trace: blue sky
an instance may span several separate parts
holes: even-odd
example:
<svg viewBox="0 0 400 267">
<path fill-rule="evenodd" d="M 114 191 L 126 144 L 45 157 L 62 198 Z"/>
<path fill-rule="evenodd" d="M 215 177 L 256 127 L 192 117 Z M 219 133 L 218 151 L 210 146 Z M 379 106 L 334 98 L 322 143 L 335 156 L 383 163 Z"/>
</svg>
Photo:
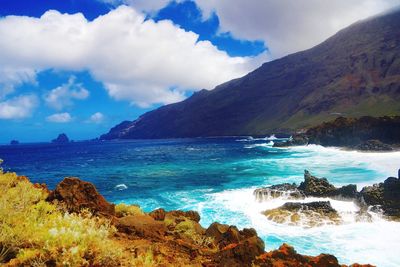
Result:
<svg viewBox="0 0 400 267">
<path fill-rule="evenodd" d="M 396 6 L 398 1 L 390 0 L 348 1 L 340 0 L 328 4 L 313 0 L 295 2 L 284 0 L 278 2 L 259 0 L 237 2 L 210 0 L 177 1 L 157 0 L 2 0 L 0 8 L 0 98 L 0 143 L 8 143 L 12 138 L 25 142 L 49 141 L 62 132 L 76 140 L 96 138 L 123 120 L 133 120 L 145 112 L 165 104 L 181 101 L 196 91 L 204 88 L 210 89 L 223 82 L 242 76 L 267 61 L 313 46 L 353 22 Z"/>
<path fill-rule="evenodd" d="M 114 99 L 109 96 L 102 83 L 91 76 L 90 71 L 72 71 L 53 68 L 38 72 L 34 83 L 28 82 L 16 85 L 13 93 L 7 95 L 4 100 L 11 99 L 19 95 L 34 94 L 36 98 L 36 106 L 29 115 L 18 118 L 12 118 L 0 119 L 0 126 L 3 130 L 0 136 L 0 142 L 5 143 L 12 139 L 17 139 L 25 142 L 36 141 L 47 141 L 55 137 L 58 133 L 65 132 L 73 139 L 88 139 L 97 137 L 101 134 L 107 132 L 109 128 L 124 120 L 132 120 L 147 111 L 159 106 L 164 103 L 156 103 L 146 106 L 138 106 L 128 100 L 120 99 Z M 184 2 L 182 3 L 171 3 L 154 14 L 146 14 L 148 20 L 153 20 L 157 22 L 163 20 L 170 20 L 179 27 L 187 31 L 192 31 L 199 34 L 199 40 L 208 40 L 220 50 L 227 52 L 229 56 L 255 56 L 261 54 L 266 49 L 263 41 L 250 41 L 234 39 L 229 33 L 218 35 L 219 19 L 214 13 L 208 20 L 201 19 L 201 12 L 194 2 Z M 109 12 L 116 7 L 109 4 L 91 0 L 68 0 L 64 1 L 56 0 L 25 0 L 21 1 L 9 0 L 3 0 L 0 9 L 0 15 L 4 17 L 9 15 L 26 16 L 40 18 L 47 10 L 57 10 L 63 13 L 81 13 L 90 21 Z M 72 76 L 75 84 L 78 84 L 90 93 L 85 99 L 71 99 L 69 104 L 61 108 L 54 108 L 45 101 L 46 95 L 58 87 L 68 83 Z M 49 121 L 49 117 L 55 114 L 66 114 L 70 114 L 70 118 L 58 121 Z M 95 113 L 100 113 L 104 116 L 101 121 L 93 122 L 89 119 Z M 188 97 L 192 91 L 190 87 L 183 94 Z"/>
</svg>

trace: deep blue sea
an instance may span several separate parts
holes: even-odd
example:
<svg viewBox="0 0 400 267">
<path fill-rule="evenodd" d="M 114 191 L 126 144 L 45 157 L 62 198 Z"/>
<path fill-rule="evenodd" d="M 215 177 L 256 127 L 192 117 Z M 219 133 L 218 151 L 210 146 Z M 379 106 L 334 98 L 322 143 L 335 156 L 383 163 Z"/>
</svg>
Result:
<svg viewBox="0 0 400 267">
<path fill-rule="evenodd" d="M 255 199 L 253 192 L 255 188 L 286 182 L 302 182 L 304 169 L 308 169 L 313 175 L 326 177 L 337 186 L 355 182 L 360 188 L 364 185 L 382 181 L 389 176 L 395 176 L 400 165 L 400 152 L 386 153 L 363 153 L 311 145 L 291 148 L 272 148 L 273 142 L 280 142 L 273 137 L 260 139 L 238 137 L 230 138 L 155 140 L 117 141 L 101 142 L 79 142 L 62 145 L 52 144 L 23 144 L 12 146 L 0 146 L 0 158 L 4 159 L 3 169 L 27 176 L 34 182 L 46 183 L 51 189 L 66 176 L 76 176 L 95 184 L 98 189 L 109 201 L 117 203 L 123 202 L 139 204 L 146 212 L 156 208 L 192 210 L 198 211 L 202 218 L 201 223 L 205 228 L 213 221 L 236 225 L 240 228 L 253 226 L 265 241 L 267 249 L 273 249 L 285 242 L 295 246 L 298 252 L 314 255 L 321 253 L 335 254 L 342 263 L 358 262 L 375 264 L 379 266 L 400 266 L 400 259 L 393 248 L 397 248 L 400 240 L 400 223 L 387 221 L 374 214 L 372 223 L 355 221 L 355 213 L 358 209 L 355 203 L 331 200 L 332 206 L 338 210 L 344 221 L 343 225 L 335 226 L 329 225 L 313 228 L 277 224 L 267 220 L 260 212 L 281 205 L 286 201 L 282 199 L 260 202 Z"/>
</svg>

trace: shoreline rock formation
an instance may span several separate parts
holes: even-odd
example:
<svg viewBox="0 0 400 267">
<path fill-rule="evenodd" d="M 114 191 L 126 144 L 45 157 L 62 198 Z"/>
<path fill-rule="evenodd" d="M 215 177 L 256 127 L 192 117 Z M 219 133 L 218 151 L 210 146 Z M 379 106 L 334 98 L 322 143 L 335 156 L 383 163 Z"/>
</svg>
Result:
<svg viewBox="0 0 400 267">
<path fill-rule="evenodd" d="M 400 116 L 396 116 L 374 117 L 366 116 L 359 118 L 348 118 L 340 117 L 332 121 L 326 122 L 314 127 L 309 128 L 304 132 L 293 135 L 291 139 L 285 142 L 273 144 L 276 147 L 296 146 L 300 145 L 315 144 L 325 146 L 347 147 L 353 149 L 364 151 L 390 151 L 400 146 Z"/>
<path fill-rule="evenodd" d="M 356 220 L 371 221 L 371 215 L 366 211 L 370 208 L 375 211 L 379 211 L 390 219 L 396 220 L 400 218 L 400 169 L 399 172 L 399 177 L 389 177 L 384 182 L 370 186 L 366 186 L 358 193 L 356 185 L 351 184 L 337 188 L 333 185 L 325 178 L 318 178 L 311 175 L 309 171 L 304 170 L 304 181 L 298 186 L 295 184 L 281 184 L 263 188 L 256 189 L 253 193 L 256 199 L 261 202 L 275 198 L 281 197 L 288 200 L 301 200 L 307 197 L 318 197 L 355 202 L 360 208 Z M 304 217 L 303 223 L 307 226 L 319 226 L 313 221 L 330 221 L 336 224 L 340 222 L 340 217 L 330 204 L 329 201 L 317 202 L 287 202 L 280 207 L 264 211 L 263 214 L 269 219 L 279 223 L 287 223 L 290 225 L 299 225 L 300 216 Z"/>
<path fill-rule="evenodd" d="M 303 266 L 307 267 L 328 266 L 336 267 L 345 266 L 339 264 L 337 259 L 334 255 L 321 254 L 315 257 L 298 254 L 291 246 L 284 244 L 277 250 L 266 252 L 264 243 L 258 236 L 254 229 L 244 229 L 240 230 L 236 227 L 215 222 L 207 228 L 203 228 L 199 223 L 200 217 L 196 211 L 166 211 L 160 208 L 149 213 L 143 212 L 138 206 L 120 205 L 115 205 L 108 202 L 97 191 L 94 185 L 76 178 L 67 177 L 58 185 L 54 191 L 49 191 L 44 184 L 34 186 L 48 195 L 46 201 L 57 206 L 65 212 L 78 214 L 90 212 L 94 215 L 93 219 L 101 221 L 108 220 L 115 227 L 116 231 L 111 239 L 123 248 L 123 252 L 133 260 L 146 258 L 152 266 L 281 266 Z M 10 254 L 4 266 L 18 266 L 18 259 L 13 258 L 16 254 Z M 359 266 L 368 267 L 373 265 L 362 265 L 354 264 L 353 267 Z M 21 181 L 30 182 L 26 177 L 21 177 Z M 51 266 L 55 262 L 48 262 Z"/>
</svg>

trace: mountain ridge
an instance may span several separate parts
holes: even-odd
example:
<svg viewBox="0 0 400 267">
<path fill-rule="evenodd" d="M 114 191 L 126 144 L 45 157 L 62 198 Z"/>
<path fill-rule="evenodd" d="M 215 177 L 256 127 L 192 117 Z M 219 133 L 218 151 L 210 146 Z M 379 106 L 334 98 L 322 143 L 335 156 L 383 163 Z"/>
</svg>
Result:
<svg viewBox="0 0 400 267">
<path fill-rule="evenodd" d="M 357 22 L 341 30 L 323 42 L 307 50 L 301 51 L 264 64 L 257 69 L 240 78 L 223 83 L 212 90 L 201 90 L 182 102 L 167 105 L 146 113 L 134 121 L 120 123 L 107 134 L 101 136 L 102 139 L 167 138 L 245 135 L 260 135 L 276 132 L 292 132 L 297 129 L 312 126 L 341 115 L 350 117 L 396 115 L 400 115 L 400 50 L 400 10 L 396 10 L 381 16 L 377 16 Z"/>
</svg>

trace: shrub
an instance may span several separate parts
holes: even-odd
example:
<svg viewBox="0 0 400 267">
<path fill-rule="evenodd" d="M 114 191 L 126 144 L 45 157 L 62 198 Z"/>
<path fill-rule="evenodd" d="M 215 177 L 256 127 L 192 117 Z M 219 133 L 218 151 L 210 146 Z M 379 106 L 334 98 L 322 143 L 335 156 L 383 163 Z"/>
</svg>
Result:
<svg viewBox="0 0 400 267">
<path fill-rule="evenodd" d="M 144 213 L 139 206 L 135 205 L 127 205 L 123 203 L 119 204 L 118 203 L 115 207 L 116 216 L 118 217 L 122 217 L 130 215 L 143 215 Z"/>
<path fill-rule="evenodd" d="M 0 262 L 4 262 L 14 257 L 10 265 L 42 266 L 46 263 L 52 263 L 58 266 L 85 266 L 89 265 L 112 266 L 119 266 L 123 258 L 123 248 L 110 238 L 115 230 L 106 219 L 94 217 L 88 212 L 77 214 L 62 213 L 55 205 L 45 201 L 47 195 L 43 190 L 35 188 L 26 178 L 19 177 L 14 173 L 4 173 L 0 170 Z"/>
</svg>

